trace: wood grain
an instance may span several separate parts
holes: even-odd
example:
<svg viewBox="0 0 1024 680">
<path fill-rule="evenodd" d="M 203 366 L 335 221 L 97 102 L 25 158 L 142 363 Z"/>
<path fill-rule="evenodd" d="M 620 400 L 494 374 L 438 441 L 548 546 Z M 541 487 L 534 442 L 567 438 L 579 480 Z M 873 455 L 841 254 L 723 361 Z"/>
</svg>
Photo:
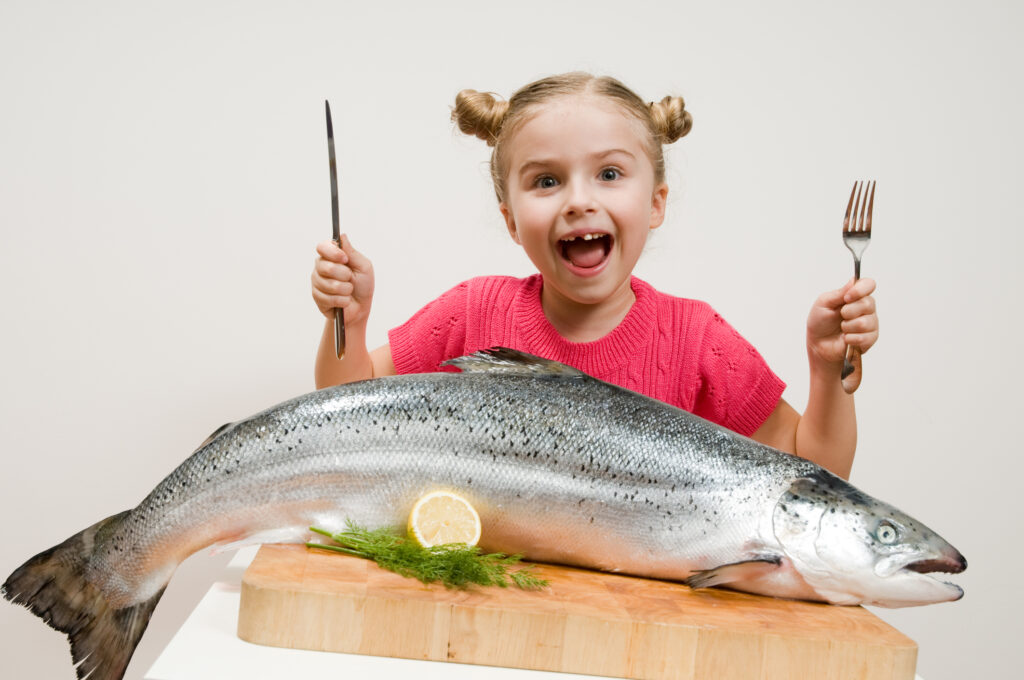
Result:
<svg viewBox="0 0 1024 680">
<path fill-rule="evenodd" d="M 536 565 L 537 573 L 551 582 L 550 588 L 537 592 L 496 588 L 447 589 L 438 585 L 427 586 L 384 570 L 367 560 L 294 546 L 265 545 L 243 576 L 238 633 L 245 641 L 274 646 L 657 680 L 778 680 L 796 678 L 914 680 L 917 647 L 914 642 L 861 607 L 843 607 L 775 599 L 711 589 L 694 591 L 680 584 L 550 565 Z"/>
</svg>

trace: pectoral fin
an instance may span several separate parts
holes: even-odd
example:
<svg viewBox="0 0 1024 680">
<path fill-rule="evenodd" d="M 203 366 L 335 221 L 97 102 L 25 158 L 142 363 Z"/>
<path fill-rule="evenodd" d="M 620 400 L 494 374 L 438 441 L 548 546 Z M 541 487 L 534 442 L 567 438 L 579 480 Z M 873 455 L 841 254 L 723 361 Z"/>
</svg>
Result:
<svg viewBox="0 0 1024 680">
<path fill-rule="evenodd" d="M 704 588 L 744 581 L 753 581 L 769 574 L 781 565 L 781 556 L 772 555 L 755 559 L 722 565 L 708 570 L 698 571 L 682 582 L 692 588 Z"/>
</svg>

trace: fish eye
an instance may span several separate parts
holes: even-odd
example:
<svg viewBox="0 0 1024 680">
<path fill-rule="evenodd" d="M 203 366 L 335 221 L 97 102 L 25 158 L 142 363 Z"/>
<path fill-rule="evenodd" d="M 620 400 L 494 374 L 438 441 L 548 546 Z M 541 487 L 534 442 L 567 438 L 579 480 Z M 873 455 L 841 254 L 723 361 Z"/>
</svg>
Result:
<svg viewBox="0 0 1024 680">
<path fill-rule="evenodd" d="M 896 527 L 890 522 L 886 520 L 882 520 L 877 527 L 875 534 L 877 539 L 883 544 L 890 545 L 896 542 L 899 533 Z"/>
</svg>

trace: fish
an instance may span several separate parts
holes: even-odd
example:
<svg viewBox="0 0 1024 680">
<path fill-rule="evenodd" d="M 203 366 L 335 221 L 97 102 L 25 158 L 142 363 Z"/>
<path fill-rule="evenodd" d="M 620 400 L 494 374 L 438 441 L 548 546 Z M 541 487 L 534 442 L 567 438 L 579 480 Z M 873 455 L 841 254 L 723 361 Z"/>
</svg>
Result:
<svg viewBox="0 0 1024 680">
<path fill-rule="evenodd" d="M 120 679 L 175 568 L 189 555 L 209 547 L 228 549 L 248 544 L 308 541 L 312 525 L 339 532 L 348 521 L 367 527 L 402 526 L 416 500 L 431 491 L 451 490 L 468 499 L 481 516 L 483 550 L 522 554 L 526 559 L 684 582 L 694 588 L 719 586 L 756 594 L 848 605 L 908 606 L 960 600 L 964 590 L 931 574 L 963 572 L 967 562 L 960 552 L 924 524 L 805 459 L 773 449 L 678 408 L 594 378 L 570 366 L 506 348 L 492 348 L 445 362 L 459 371 L 383 377 L 314 391 L 218 429 L 134 508 L 107 518 L 28 560 L 5 580 L 1 593 L 68 636 L 78 678 Z"/>
</svg>

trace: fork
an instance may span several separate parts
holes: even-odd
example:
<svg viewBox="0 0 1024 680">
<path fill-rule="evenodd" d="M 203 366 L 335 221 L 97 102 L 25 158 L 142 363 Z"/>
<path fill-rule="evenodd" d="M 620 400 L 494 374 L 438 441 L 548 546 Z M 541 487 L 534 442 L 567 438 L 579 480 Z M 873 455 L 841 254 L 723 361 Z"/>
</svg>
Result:
<svg viewBox="0 0 1024 680">
<path fill-rule="evenodd" d="M 861 258 L 870 241 L 875 181 L 863 182 L 858 181 L 854 184 L 843 222 L 843 242 L 853 255 L 854 261 L 854 280 L 860 279 Z M 841 374 L 843 390 L 850 395 L 857 389 L 861 381 L 862 371 L 860 351 L 848 345 Z"/>
</svg>

